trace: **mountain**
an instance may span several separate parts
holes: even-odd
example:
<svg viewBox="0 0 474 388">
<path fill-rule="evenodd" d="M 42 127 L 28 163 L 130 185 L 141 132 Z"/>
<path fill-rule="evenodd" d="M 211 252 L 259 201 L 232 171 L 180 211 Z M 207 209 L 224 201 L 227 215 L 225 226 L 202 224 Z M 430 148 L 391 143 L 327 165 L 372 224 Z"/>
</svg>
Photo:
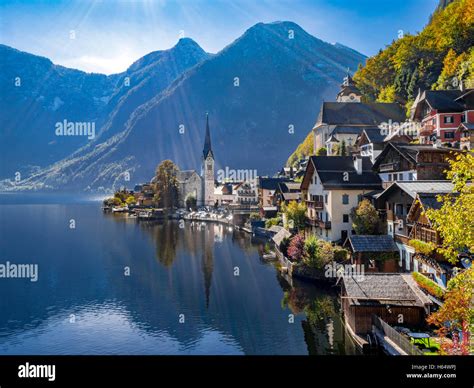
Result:
<svg viewBox="0 0 474 388">
<path fill-rule="evenodd" d="M 55 135 L 55 123 L 66 119 L 72 121 L 92 121 L 97 119 L 101 110 L 105 106 L 114 87 L 111 78 L 98 74 L 89 74 L 53 64 L 49 59 L 22 52 L 4 45 L 0 45 L 0 140 L 0 152 L 1 156 L 0 176 L 12 176 L 17 171 L 25 171 L 25 165 L 46 165 L 66 156 L 83 144 L 87 143 L 87 138 L 78 137 L 60 138 Z"/>
<path fill-rule="evenodd" d="M 423 30 L 415 35 L 407 34 L 393 42 L 375 56 L 368 59 L 366 65 L 353 74 L 357 85 L 367 100 L 375 100 L 383 102 L 398 102 L 409 108 L 413 102 L 419 90 L 442 89 L 459 89 L 461 82 L 467 87 L 474 87 L 474 0 L 458 0 L 448 1 L 440 1 L 438 7 Z"/>
<path fill-rule="evenodd" d="M 162 91 L 184 72 L 201 61 L 209 57 L 193 40 L 183 38 L 172 49 L 153 52 L 136 61 L 125 72 L 109 76 L 98 74 L 90 74 L 56 65 L 48 59 L 25 53 L 0 44 L 1 63 L 0 82 L 2 89 L 0 96 L 1 107 L 0 112 L 0 152 L 2 159 L 0 166 L 0 177 L 12 177 L 16 171 L 27 174 L 29 170 L 35 171 L 70 155 L 83 145 L 87 150 L 123 129 L 130 115 L 136 108 Z M 55 123 L 65 120 L 72 122 L 95 122 L 95 139 L 89 139 L 85 136 L 73 136 L 61 137 L 55 135 Z M 16 77 L 20 77 L 20 86 L 15 86 Z"/>
<path fill-rule="evenodd" d="M 59 189 L 102 190 L 149 180 L 157 164 L 164 159 L 172 159 L 182 168 L 199 169 L 204 133 L 205 113 L 209 112 L 212 141 L 217 168 L 256 169 L 259 174 L 272 173 L 283 164 L 288 154 L 305 136 L 315 119 L 314 114 L 323 99 L 333 98 L 347 70 L 353 71 L 366 59 L 363 55 L 342 45 L 333 45 L 317 39 L 292 22 L 278 22 L 267 24 L 260 23 L 250 28 L 239 38 L 217 54 L 209 57 L 183 73 L 166 88 L 132 111 L 128 106 L 119 125 L 111 124 L 112 135 L 104 137 L 102 142 L 98 141 L 24 180 L 17 188 L 26 189 Z M 131 182 L 124 181 L 125 171 L 131 174 Z M 134 94 L 139 95 L 142 87 L 138 85 Z M 144 57 L 143 63 L 148 63 L 149 58 Z"/>
</svg>

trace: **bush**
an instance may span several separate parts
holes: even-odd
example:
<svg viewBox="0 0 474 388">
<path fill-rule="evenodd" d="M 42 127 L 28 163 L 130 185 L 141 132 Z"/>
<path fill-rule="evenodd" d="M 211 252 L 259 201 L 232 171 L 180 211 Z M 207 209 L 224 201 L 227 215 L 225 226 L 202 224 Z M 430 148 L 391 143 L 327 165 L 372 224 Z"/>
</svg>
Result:
<svg viewBox="0 0 474 388">
<path fill-rule="evenodd" d="M 282 219 L 280 216 L 276 216 L 278 217 L 271 218 L 265 221 L 265 228 L 269 228 L 276 225 L 282 225 Z"/>
<path fill-rule="evenodd" d="M 301 234 L 296 234 L 291 240 L 287 251 L 289 258 L 296 262 L 298 262 L 302 260 L 304 255 L 304 249 L 305 239 L 303 235 Z"/>
<path fill-rule="evenodd" d="M 409 245 L 413 247 L 417 253 L 419 253 L 428 256 L 433 253 L 433 252 L 436 248 L 436 244 L 429 242 L 425 242 L 417 239 L 413 239 L 409 241 Z"/>
<path fill-rule="evenodd" d="M 412 276 L 419 286 L 430 294 L 440 299 L 444 297 L 445 292 L 444 291 L 438 284 L 422 274 L 417 272 L 412 272 Z"/>
<path fill-rule="evenodd" d="M 348 256 L 348 250 L 345 249 L 339 246 L 335 246 L 333 249 L 334 255 L 334 261 L 339 262 L 343 262 L 347 260 Z"/>
<path fill-rule="evenodd" d="M 316 152 L 316 156 L 326 156 L 327 154 L 327 149 L 324 147 L 319 148 Z"/>
<path fill-rule="evenodd" d="M 250 221 L 256 221 L 261 220 L 261 218 L 260 214 L 256 212 L 252 212 L 249 217 Z"/>
</svg>

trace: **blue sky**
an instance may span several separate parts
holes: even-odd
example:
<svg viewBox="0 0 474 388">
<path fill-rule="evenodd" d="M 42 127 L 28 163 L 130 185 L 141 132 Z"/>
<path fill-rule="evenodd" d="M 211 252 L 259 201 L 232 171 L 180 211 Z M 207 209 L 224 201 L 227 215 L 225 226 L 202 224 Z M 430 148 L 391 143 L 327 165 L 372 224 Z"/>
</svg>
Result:
<svg viewBox="0 0 474 388">
<path fill-rule="evenodd" d="M 398 30 L 413 33 L 421 30 L 436 7 L 438 0 L 228 0 L 156 0 L 128 1 L 124 0 L 80 1 L 18 1 L 2 0 L 0 7 L 0 42 L 21 50 L 48 57 L 55 63 L 91 72 L 112 73 L 123 71 L 134 61 L 149 52 L 172 47 L 182 35 L 193 38 L 208 52 L 217 52 L 237 38 L 248 28 L 257 23 L 289 20 L 297 23 L 312 35 L 331 43 L 339 42 L 370 56 L 398 37 Z"/>
</svg>

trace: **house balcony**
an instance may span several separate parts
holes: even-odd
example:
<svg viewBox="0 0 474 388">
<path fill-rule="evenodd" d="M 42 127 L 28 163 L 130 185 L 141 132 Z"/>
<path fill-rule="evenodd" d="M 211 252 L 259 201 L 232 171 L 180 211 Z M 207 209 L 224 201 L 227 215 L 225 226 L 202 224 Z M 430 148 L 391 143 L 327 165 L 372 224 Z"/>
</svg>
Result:
<svg viewBox="0 0 474 388">
<path fill-rule="evenodd" d="M 425 124 L 420 130 L 419 136 L 431 136 L 433 133 L 435 129 L 433 125 L 431 124 Z"/>
<path fill-rule="evenodd" d="M 331 222 L 329 221 L 323 221 L 316 218 L 307 218 L 306 223 L 311 226 L 318 227 L 322 229 L 331 229 Z"/>
<path fill-rule="evenodd" d="M 321 210 L 324 208 L 324 203 L 321 201 L 317 201 L 307 200 L 305 201 L 307 206 L 307 207 L 312 209 Z"/>
<path fill-rule="evenodd" d="M 399 169 L 399 164 L 398 162 L 395 162 L 391 163 L 387 163 L 381 164 L 379 168 L 379 172 L 383 172 L 396 171 Z"/>
</svg>

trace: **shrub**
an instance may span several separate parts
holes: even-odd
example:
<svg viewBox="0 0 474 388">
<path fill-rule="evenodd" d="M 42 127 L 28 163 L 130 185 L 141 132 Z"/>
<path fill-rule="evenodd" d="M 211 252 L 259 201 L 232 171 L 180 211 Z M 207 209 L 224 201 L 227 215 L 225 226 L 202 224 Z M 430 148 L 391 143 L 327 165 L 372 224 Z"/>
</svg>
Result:
<svg viewBox="0 0 474 388">
<path fill-rule="evenodd" d="M 438 284 L 427 277 L 418 272 L 414 272 L 413 271 L 412 276 L 419 286 L 430 294 L 440 299 L 444 298 L 444 291 Z"/>
<path fill-rule="evenodd" d="M 282 225 L 282 219 L 280 216 L 276 216 L 278 217 L 271 218 L 265 221 L 265 228 L 269 228 L 276 225 Z"/>
<path fill-rule="evenodd" d="M 261 220 L 261 218 L 260 214 L 256 212 L 252 212 L 249 217 L 250 221 L 254 221 Z"/>
<path fill-rule="evenodd" d="M 292 238 L 287 251 L 289 258 L 296 262 L 298 262 L 302 260 L 304 255 L 304 247 L 305 239 L 303 235 L 301 234 L 297 234 Z"/>
<path fill-rule="evenodd" d="M 409 245 L 413 247 L 417 253 L 419 253 L 428 256 L 433 253 L 433 252 L 436 248 L 435 244 L 431 242 L 425 242 L 417 239 L 413 239 L 409 241 Z"/>
</svg>

